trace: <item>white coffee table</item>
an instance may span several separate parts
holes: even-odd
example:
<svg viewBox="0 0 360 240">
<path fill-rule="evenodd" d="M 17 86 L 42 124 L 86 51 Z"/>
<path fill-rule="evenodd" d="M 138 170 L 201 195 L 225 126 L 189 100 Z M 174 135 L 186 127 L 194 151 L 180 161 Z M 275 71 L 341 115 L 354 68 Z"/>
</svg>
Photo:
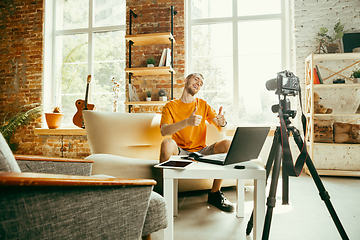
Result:
<svg viewBox="0 0 360 240">
<path fill-rule="evenodd" d="M 234 169 L 234 165 L 221 166 L 213 164 L 203 163 L 199 162 L 191 166 L 185 170 L 163 169 L 164 187 L 164 194 L 167 204 L 168 226 L 164 231 L 164 240 L 173 240 L 174 220 L 172 216 L 176 216 L 178 209 L 178 179 L 237 179 L 237 202 L 236 217 L 244 217 L 244 183 L 245 179 L 254 179 L 254 207 L 253 230 L 253 240 L 258 240 L 261 238 L 265 214 L 265 200 L 266 170 L 251 161 L 240 163 L 245 166 L 245 169 Z M 179 156 L 173 156 L 169 159 L 179 159 Z"/>
</svg>

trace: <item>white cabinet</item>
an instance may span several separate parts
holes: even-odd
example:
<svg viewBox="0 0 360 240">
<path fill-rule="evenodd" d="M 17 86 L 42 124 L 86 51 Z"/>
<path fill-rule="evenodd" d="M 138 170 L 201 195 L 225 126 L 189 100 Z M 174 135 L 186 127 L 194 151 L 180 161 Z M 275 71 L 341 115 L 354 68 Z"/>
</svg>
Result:
<svg viewBox="0 0 360 240">
<path fill-rule="evenodd" d="M 307 121 L 306 134 L 305 140 L 311 157 L 319 175 L 360 176 L 360 144 L 347 144 L 315 142 L 314 123 L 315 119 L 322 120 L 334 120 L 334 122 L 339 122 L 356 124 L 360 124 L 360 114 L 355 113 L 360 104 L 360 84 L 352 82 L 349 78 L 351 72 L 360 62 L 360 53 L 342 53 L 338 54 L 311 54 L 305 60 L 305 104 L 304 108 Z M 320 104 L 333 109 L 332 114 L 314 114 L 314 92 L 318 93 L 322 99 Z M 316 65 L 324 81 L 323 84 L 314 84 L 314 74 Z M 333 80 L 338 78 L 346 79 L 344 84 L 333 84 Z"/>
</svg>

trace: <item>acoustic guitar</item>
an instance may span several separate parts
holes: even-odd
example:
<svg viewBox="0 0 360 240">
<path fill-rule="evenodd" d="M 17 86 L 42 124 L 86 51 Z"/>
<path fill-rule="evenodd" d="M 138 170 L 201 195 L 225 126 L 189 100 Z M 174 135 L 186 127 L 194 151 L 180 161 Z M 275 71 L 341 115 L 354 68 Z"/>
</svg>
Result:
<svg viewBox="0 0 360 240">
<path fill-rule="evenodd" d="M 87 80 L 87 84 L 85 97 L 85 101 L 81 99 L 78 99 L 75 103 L 77 110 L 77 111 L 73 117 L 73 123 L 77 126 L 81 128 L 85 128 L 82 112 L 84 110 L 94 110 L 95 106 L 94 104 L 88 104 L 88 95 L 89 87 L 91 80 L 91 75 L 88 75 Z"/>
</svg>

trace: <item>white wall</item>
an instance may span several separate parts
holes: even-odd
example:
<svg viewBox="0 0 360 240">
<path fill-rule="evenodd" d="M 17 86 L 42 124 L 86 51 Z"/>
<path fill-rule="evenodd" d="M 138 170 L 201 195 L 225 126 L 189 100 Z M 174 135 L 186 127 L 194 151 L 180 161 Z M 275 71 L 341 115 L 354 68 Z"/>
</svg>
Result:
<svg viewBox="0 0 360 240">
<path fill-rule="evenodd" d="M 292 48 L 293 56 L 293 68 L 297 75 L 301 80 L 304 83 L 305 68 L 304 61 L 308 55 L 315 52 L 317 44 L 315 38 L 320 27 L 327 27 L 331 33 L 335 24 L 340 20 L 345 27 L 345 29 L 360 30 L 360 0 L 293 0 L 291 5 L 293 20 L 293 50 Z"/>
</svg>

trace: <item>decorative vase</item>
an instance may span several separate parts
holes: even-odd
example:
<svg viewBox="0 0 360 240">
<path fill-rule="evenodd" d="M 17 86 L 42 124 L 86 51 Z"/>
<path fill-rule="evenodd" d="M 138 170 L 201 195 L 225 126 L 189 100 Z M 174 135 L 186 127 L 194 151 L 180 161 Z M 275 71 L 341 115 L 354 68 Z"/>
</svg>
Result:
<svg viewBox="0 0 360 240">
<path fill-rule="evenodd" d="M 59 127 L 60 127 L 64 114 L 62 113 L 45 113 L 45 118 L 49 129 L 55 129 Z"/>
<path fill-rule="evenodd" d="M 159 99 L 159 101 L 167 101 L 167 96 L 160 96 Z"/>
<path fill-rule="evenodd" d="M 151 97 L 146 97 L 146 101 L 151 101 Z"/>
<path fill-rule="evenodd" d="M 338 43 L 329 43 L 331 44 L 327 44 L 327 52 L 330 53 L 336 53 L 340 52 L 340 44 Z"/>
<path fill-rule="evenodd" d="M 360 83 L 360 78 L 354 78 L 353 81 L 353 83 Z"/>
<path fill-rule="evenodd" d="M 154 64 L 147 64 L 147 67 L 154 67 Z"/>
</svg>

